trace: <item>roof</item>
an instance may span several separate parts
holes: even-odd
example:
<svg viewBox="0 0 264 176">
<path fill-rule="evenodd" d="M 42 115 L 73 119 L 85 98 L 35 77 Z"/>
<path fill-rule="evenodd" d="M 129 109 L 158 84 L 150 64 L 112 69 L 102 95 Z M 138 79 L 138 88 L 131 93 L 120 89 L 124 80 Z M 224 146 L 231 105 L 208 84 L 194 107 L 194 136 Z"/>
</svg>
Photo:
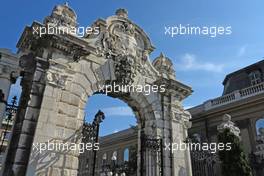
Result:
<svg viewBox="0 0 264 176">
<path fill-rule="evenodd" d="M 251 69 L 251 68 L 261 64 L 264 64 L 264 60 L 262 60 L 258 62 L 243 68 L 231 73 L 227 75 L 226 76 L 222 84 L 225 85 L 225 84 L 228 80 L 231 76 L 232 78 L 232 76 L 245 71 Z"/>
</svg>

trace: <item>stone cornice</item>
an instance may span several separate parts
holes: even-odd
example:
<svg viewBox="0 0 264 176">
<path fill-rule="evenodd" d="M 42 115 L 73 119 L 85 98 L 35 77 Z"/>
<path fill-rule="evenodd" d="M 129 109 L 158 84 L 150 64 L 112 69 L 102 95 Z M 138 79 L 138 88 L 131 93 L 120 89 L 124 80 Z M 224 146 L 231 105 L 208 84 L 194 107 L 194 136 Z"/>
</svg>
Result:
<svg viewBox="0 0 264 176">
<path fill-rule="evenodd" d="M 41 50 L 45 48 L 54 48 L 59 50 L 65 54 L 65 55 L 69 55 L 74 59 L 72 60 L 77 61 L 81 58 L 80 57 L 88 55 L 91 53 L 96 53 L 96 49 L 90 45 L 89 44 L 88 42 L 83 39 L 73 35 L 67 34 L 45 34 L 40 37 L 41 36 L 35 33 L 33 29 L 37 29 L 45 27 L 46 26 L 38 22 L 33 22 L 33 23 L 30 27 L 28 26 L 24 29 L 23 33 L 17 44 L 17 48 L 21 50 L 35 50 L 37 56 L 41 56 L 38 52 L 42 53 L 41 52 Z"/>
<path fill-rule="evenodd" d="M 153 84 L 161 85 L 165 85 L 165 95 L 169 95 L 171 94 L 179 98 L 180 101 L 184 99 L 189 96 L 193 92 L 192 88 L 176 80 L 162 78 L 158 80 Z"/>
</svg>

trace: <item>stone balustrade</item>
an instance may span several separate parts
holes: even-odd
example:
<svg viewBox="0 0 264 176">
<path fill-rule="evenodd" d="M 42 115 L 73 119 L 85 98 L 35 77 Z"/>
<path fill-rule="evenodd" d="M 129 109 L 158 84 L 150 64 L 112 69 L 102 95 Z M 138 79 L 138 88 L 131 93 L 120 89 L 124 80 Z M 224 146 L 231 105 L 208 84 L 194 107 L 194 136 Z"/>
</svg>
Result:
<svg viewBox="0 0 264 176">
<path fill-rule="evenodd" d="M 204 103 L 205 110 L 214 109 L 212 108 L 218 107 L 223 105 L 228 104 L 232 102 L 240 100 L 244 98 L 245 98 L 259 94 L 264 93 L 264 84 L 263 82 L 261 83 L 256 85 L 243 89 L 235 91 L 231 93 L 208 101 Z"/>
<path fill-rule="evenodd" d="M 252 86 L 248 88 L 240 90 L 240 93 L 241 97 L 245 97 L 250 96 L 256 94 L 257 94 L 264 91 L 264 83 L 260 83 L 262 84 L 258 84 L 254 86 Z"/>
</svg>

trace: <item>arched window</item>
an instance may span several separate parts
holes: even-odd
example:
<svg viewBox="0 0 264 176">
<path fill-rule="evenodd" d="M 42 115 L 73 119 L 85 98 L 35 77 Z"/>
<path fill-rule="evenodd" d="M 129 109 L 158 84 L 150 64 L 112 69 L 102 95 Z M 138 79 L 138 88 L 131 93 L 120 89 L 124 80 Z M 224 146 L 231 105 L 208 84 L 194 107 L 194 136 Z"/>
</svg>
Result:
<svg viewBox="0 0 264 176">
<path fill-rule="evenodd" d="M 256 121 L 256 131 L 257 135 L 260 135 L 260 130 L 261 128 L 264 129 L 264 118 L 262 118 Z"/>
<path fill-rule="evenodd" d="M 124 151 L 124 159 L 123 157 L 124 161 L 129 161 L 129 149 L 127 147 Z"/>
<path fill-rule="evenodd" d="M 249 74 L 249 76 L 251 83 L 252 86 L 258 84 L 262 82 L 261 77 L 261 72 L 257 70 L 258 71 L 254 71 Z"/>
</svg>

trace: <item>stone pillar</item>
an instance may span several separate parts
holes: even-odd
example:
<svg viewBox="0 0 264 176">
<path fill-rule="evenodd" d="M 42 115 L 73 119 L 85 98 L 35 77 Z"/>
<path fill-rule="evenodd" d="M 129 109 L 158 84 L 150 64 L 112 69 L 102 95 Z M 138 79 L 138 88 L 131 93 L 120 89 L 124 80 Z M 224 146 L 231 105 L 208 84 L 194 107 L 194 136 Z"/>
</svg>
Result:
<svg viewBox="0 0 264 176">
<path fill-rule="evenodd" d="M 189 87 L 180 85 L 175 80 L 165 81 L 161 84 L 166 84 L 166 92 L 161 94 L 161 100 L 162 108 L 161 113 L 162 119 L 162 126 L 161 130 L 163 135 L 164 146 L 163 159 L 163 163 L 164 173 L 169 176 L 180 175 L 185 175 L 192 176 L 192 170 L 191 165 L 190 152 L 188 149 L 184 150 L 178 150 L 180 149 L 173 150 L 173 146 L 180 145 L 181 143 L 185 143 L 186 139 L 188 136 L 188 130 L 191 126 L 190 120 L 191 116 L 189 112 L 185 111 L 182 106 L 182 100 L 188 96 L 191 92 L 191 89 Z"/>
<path fill-rule="evenodd" d="M 188 136 L 188 130 L 191 126 L 191 122 L 188 121 L 191 117 L 190 113 L 186 111 L 182 110 L 177 110 L 179 111 L 174 112 L 174 117 L 172 121 L 171 120 L 172 130 L 172 138 L 171 142 L 172 146 L 174 143 L 174 149 L 176 145 L 178 145 L 178 149 L 173 151 L 172 149 L 172 162 L 173 163 L 172 168 L 172 175 L 185 175 L 192 176 L 192 172 L 191 161 L 190 152 L 188 148 L 184 149 L 180 149 L 180 145 L 184 145 Z"/>
<path fill-rule="evenodd" d="M 13 134 L 12 135 L 7 153 L 7 156 L 5 160 L 5 164 L 3 168 L 3 175 L 6 176 L 12 175 L 16 176 L 21 175 L 25 175 L 28 163 L 33 140 L 35 132 L 41 104 L 44 90 L 45 86 L 45 70 L 48 66 L 46 62 L 41 59 L 35 58 L 34 54 L 30 54 L 21 57 L 20 61 L 20 65 L 23 70 L 23 77 L 21 82 L 22 88 L 22 92 L 19 107 L 16 118 L 14 122 Z"/>
<path fill-rule="evenodd" d="M 2 91 L 4 95 L 4 99 L 7 101 L 8 98 L 11 85 L 12 84 L 14 84 L 18 75 L 19 71 L 18 64 L 18 58 L 8 50 L 2 49 L 0 49 L 0 88 Z M 5 103 L 0 103 L 0 127 L 1 129 L 2 122 L 6 107 Z"/>
<path fill-rule="evenodd" d="M 44 175 L 53 176 L 76 176 L 78 171 L 78 158 L 80 153 L 78 148 L 74 149 L 67 148 L 67 146 L 74 146 L 78 147 L 78 145 L 81 141 L 81 131 L 83 123 L 85 100 L 87 98 L 85 93 L 85 96 L 82 88 L 80 84 L 71 83 L 70 78 L 74 73 L 68 74 L 66 70 L 59 70 L 57 66 L 53 67 L 52 63 L 47 71 L 46 79 L 47 77 L 46 86 L 44 92 L 41 108 L 37 124 L 33 145 L 45 145 L 46 149 L 40 152 L 39 148 L 32 148 L 26 175 L 28 176 L 35 175 L 40 176 Z M 54 148 L 50 146 L 60 146 L 64 146 L 66 147 Z"/>
</svg>

